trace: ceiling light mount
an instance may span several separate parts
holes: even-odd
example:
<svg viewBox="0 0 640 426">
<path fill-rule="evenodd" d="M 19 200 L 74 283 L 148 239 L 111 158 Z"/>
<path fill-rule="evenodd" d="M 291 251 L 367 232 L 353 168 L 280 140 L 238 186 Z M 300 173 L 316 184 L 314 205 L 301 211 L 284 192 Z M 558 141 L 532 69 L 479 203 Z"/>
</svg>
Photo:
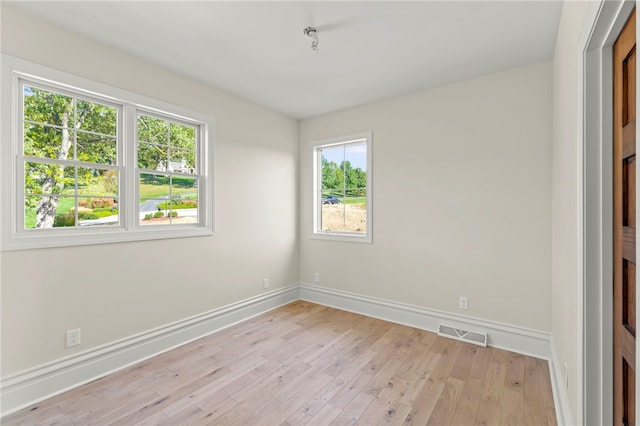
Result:
<svg viewBox="0 0 640 426">
<path fill-rule="evenodd" d="M 318 53 L 319 51 L 319 40 L 317 31 L 315 27 L 313 27 L 309 26 L 303 30 L 304 35 L 305 35 L 311 38 L 312 40 L 311 44 L 311 48 L 314 52 Z"/>
</svg>

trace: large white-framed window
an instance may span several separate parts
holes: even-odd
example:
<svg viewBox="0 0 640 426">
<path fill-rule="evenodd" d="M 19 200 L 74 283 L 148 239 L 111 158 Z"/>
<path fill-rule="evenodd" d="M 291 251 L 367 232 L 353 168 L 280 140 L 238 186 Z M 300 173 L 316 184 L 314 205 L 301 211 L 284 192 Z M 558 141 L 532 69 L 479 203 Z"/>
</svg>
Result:
<svg viewBox="0 0 640 426">
<path fill-rule="evenodd" d="M 209 235 L 213 235 L 213 121 L 211 117 L 185 110 L 179 107 L 2 54 L 2 138 L 0 170 L 2 197 L 0 216 L 2 250 L 37 248 Z"/>
<path fill-rule="evenodd" d="M 313 167 L 313 223 L 312 238 L 345 241 L 372 243 L 372 132 L 362 133 L 318 141 L 311 143 Z"/>
</svg>

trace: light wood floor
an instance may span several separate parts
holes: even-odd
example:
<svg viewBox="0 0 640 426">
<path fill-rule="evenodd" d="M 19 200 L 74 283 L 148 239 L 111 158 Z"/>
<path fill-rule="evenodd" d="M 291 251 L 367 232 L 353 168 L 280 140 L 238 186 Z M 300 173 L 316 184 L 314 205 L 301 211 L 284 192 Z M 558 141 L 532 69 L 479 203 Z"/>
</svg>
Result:
<svg viewBox="0 0 640 426">
<path fill-rule="evenodd" d="M 339 425 L 350 424 L 373 425 L 399 424 L 468 425 L 556 425 L 547 361 L 492 348 L 484 348 L 439 337 L 432 333 L 310 303 L 298 301 L 27 408 L 2 419 L 2 425 L 168 424 L 273 425 Z"/>
</svg>

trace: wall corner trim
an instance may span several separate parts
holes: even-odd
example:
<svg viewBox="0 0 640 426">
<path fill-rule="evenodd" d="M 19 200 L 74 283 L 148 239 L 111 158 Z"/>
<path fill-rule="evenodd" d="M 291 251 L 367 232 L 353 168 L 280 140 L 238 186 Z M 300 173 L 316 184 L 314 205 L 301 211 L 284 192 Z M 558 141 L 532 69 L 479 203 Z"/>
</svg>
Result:
<svg viewBox="0 0 640 426">
<path fill-rule="evenodd" d="M 225 328 L 299 299 L 298 294 L 298 284 L 277 289 L 148 331 L 67 357 L 3 378 L 0 385 L 1 416 L 5 416 L 28 406 L 104 376 L 121 369 L 188 343 Z"/>
</svg>

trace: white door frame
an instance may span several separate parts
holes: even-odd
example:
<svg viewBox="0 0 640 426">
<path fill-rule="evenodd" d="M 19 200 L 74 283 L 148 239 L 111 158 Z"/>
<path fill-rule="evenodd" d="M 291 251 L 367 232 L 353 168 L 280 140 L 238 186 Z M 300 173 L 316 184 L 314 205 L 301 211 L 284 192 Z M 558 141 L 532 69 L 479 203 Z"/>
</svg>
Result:
<svg viewBox="0 0 640 426">
<path fill-rule="evenodd" d="M 579 248 L 580 252 L 578 268 L 580 283 L 578 302 L 582 305 L 579 310 L 581 331 L 578 336 L 581 357 L 578 361 L 582 379 L 577 388 L 582 390 L 578 398 L 578 424 L 611 424 L 613 417 L 613 364 L 612 347 L 613 341 L 612 252 L 612 67 L 612 46 L 635 5 L 637 1 L 599 1 L 592 4 L 586 16 L 584 29 L 578 42 L 579 92 L 579 106 L 582 113 L 579 118 L 578 167 L 579 178 L 578 205 Z M 636 383 L 640 383 L 640 376 L 636 370 Z M 636 407 L 640 406 L 639 399 L 637 392 Z"/>
</svg>

